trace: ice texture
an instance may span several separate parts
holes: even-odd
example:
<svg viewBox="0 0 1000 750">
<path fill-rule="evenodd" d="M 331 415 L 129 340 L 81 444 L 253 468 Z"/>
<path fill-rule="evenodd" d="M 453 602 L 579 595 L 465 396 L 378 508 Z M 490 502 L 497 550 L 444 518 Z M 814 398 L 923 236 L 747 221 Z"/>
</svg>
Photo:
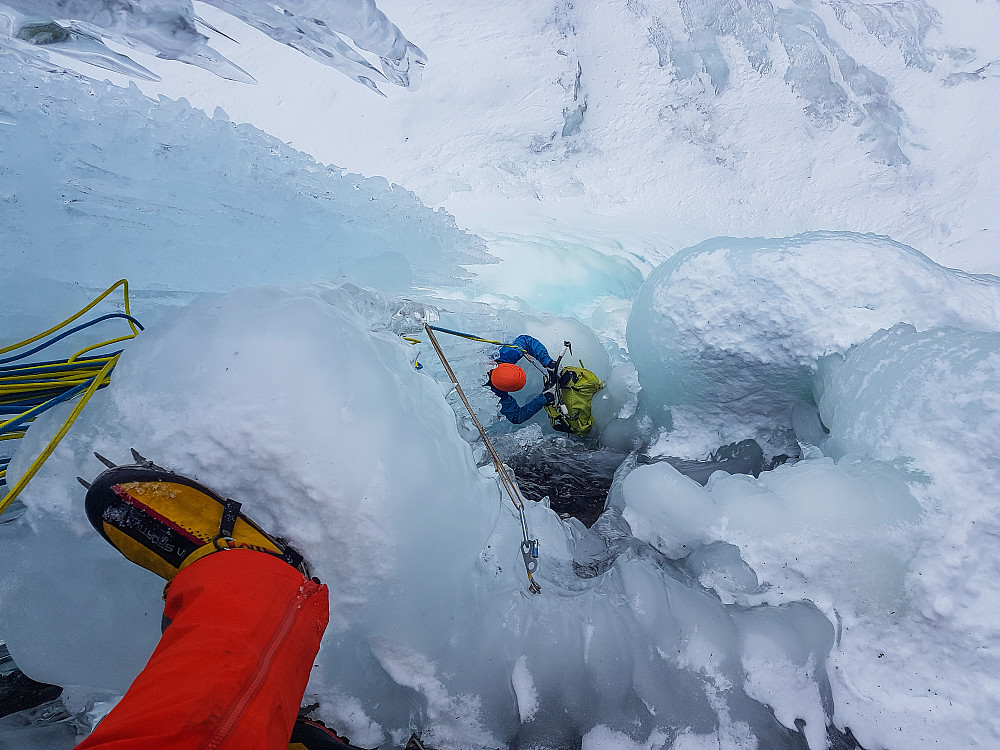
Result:
<svg viewBox="0 0 1000 750">
<path fill-rule="evenodd" d="M 729 430 L 765 439 L 769 431 L 793 427 L 803 459 L 754 477 L 715 474 L 704 489 L 663 463 L 636 467 L 612 492 L 611 500 L 637 536 L 673 558 L 685 556 L 701 582 L 727 601 L 777 604 L 789 597 L 812 601 L 838 625 L 838 645 L 830 661 L 836 725 L 849 726 L 864 747 L 902 747 L 934 741 L 972 747 L 997 735 L 970 718 L 988 709 L 998 687 L 993 659 L 983 649 L 1000 635 L 991 619 L 980 616 L 997 604 L 995 535 L 997 467 L 995 447 L 1000 436 L 1000 333 L 996 322 L 999 279 L 942 268 L 908 248 L 871 236 L 817 234 L 782 240 L 716 240 L 678 256 L 653 273 L 634 303 L 628 341 L 637 366 L 650 416 L 668 413 L 655 407 L 664 403 L 679 417 L 652 449 L 695 448 Z M 719 540 L 738 547 L 743 559 L 714 561 Z M 749 681 L 746 691 L 761 700 L 774 675 L 765 673 L 764 682 Z M 816 401 L 811 422 L 801 397 Z M 956 687 L 967 680 L 978 687 L 973 695 Z M 884 706 L 872 715 L 864 706 L 871 699 Z M 913 728 L 908 739 L 897 734 L 908 721 Z M 893 701 L 882 692 L 891 680 Z"/>
<path fill-rule="evenodd" d="M 819 374 L 820 410 L 832 433 L 823 450 L 843 461 L 892 461 L 915 475 L 915 490 L 932 520 L 930 533 L 913 561 L 910 584 L 915 606 L 942 627 L 959 629 L 981 642 L 997 637 L 993 622 L 978 619 L 976 613 L 993 606 L 998 594 L 992 579 L 996 563 L 992 555 L 974 559 L 961 551 L 980 549 L 997 533 L 996 485 L 1000 478 L 996 449 L 1000 426 L 1000 333 L 941 328 L 920 331 L 905 323 L 877 333 L 843 358 L 833 356 L 822 363 Z"/>
<path fill-rule="evenodd" d="M 824 666 L 833 641 L 830 620 L 812 605 L 775 610 L 800 635 L 780 645 L 775 670 L 788 685 L 813 663 L 814 692 L 795 704 L 754 672 L 772 656 L 751 637 L 756 615 L 734 600 L 724 603 L 679 566 L 634 537 L 614 514 L 591 531 L 562 520 L 542 502 L 528 506 L 528 524 L 544 551 L 543 594 L 528 595 L 519 548 L 521 524 L 488 469 L 477 468 L 473 431 L 428 346 L 405 343 L 399 333 L 419 334 L 423 319 L 504 341 L 527 331 L 557 354 L 563 343 L 611 385 L 601 401 L 599 424 L 635 411 L 635 371 L 610 357 L 598 336 L 578 319 L 526 312 L 513 299 L 496 304 L 421 296 L 415 284 L 436 283 L 440 292 L 460 288 L 463 263 L 488 261 L 480 242 L 399 189 L 325 169 L 259 133 L 175 104 L 33 71 L 7 69 L 11 100 L 5 103 L 3 192 L 11 209 L 3 214 L 12 270 L 46 297 L 11 284 L 8 337 L 78 303 L 86 288 L 105 285 L 108 272 L 133 278 L 134 308 L 151 325 L 124 353 L 110 389 L 99 392 L 21 499 L 26 508 L 0 527 L 6 564 L 0 630 L 25 673 L 67 686 L 74 711 L 116 696 L 141 667 L 158 636 L 160 581 L 124 561 L 87 526 L 74 476 L 99 472 L 93 450 L 122 460 L 131 446 L 240 500 L 254 519 L 300 547 L 332 590 L 332 622 L 309 690 L 322 716 L 363 746 L 402 742 L 414 727 L 441 748 L 575 744 L 598 727 L 635 736 L 757 737 L 770 747 L 802 747 L 803 736 L 775 718 L 774 705 L 814 725 L 831 710 Z M 495 398 L 482 384 L 496 346 L 447 337 L 444 346 L 480 417 L 498 437 L 513 427 L 497 419 Z M 619 263 L 585 255 L 579 298 L 635 288 L 635 271 Z M 66 412 L 54 409 L 21 440 L 9 470 L 14 482 Z M 601 573 L 583 580 L 575 572 L 576 545 L 606 549 Z M 327 279 L 351 283 L 287 288 L 259 285 Z M 396 249 L 410 272 L 395 275 L 385 254 Z M 59 550 L 57 561 L 40 554 L 42 542 Z M 528 390 L 540 388 L 541 375 L 531 368 Z"/>
<path fill-rule="evenodd" d="M 7 0 L 0 4 L 0 48 L 11 48 L 20 59 L 28 61 L 33 57 L 52 63 L 48 51 L 66 55 L 109 70 L 158 81 L 158 77 L 136 62 L 104 45 L 105 39 L 157 57 L 192 64 L 226 78 L 253 83 L 253 77 L 211 48 L 197 25 L 216 31 L 196 17 L 191 0 L 148 0 L 142 3 L 125 3 L 109 0 Z M 421 70 L 427 59 L 370 0 L 337 0 L 331 3 L 314 0 L 289 0 L 280 7 L 260 0 L 241 2 L 209 0 L 208 4 L 218 7 L 280 42 L 342 72 L 380 94 L 377 83 L 384 80 L 406 88 L 419 88 Z M 341 36 L 380 58 L 381 73 Z"/>
<path fill-rule="evenodd" d="M 492 253 L 505 259 L 505 263 L 473 268 L 475 274 L 467 285 L 468 293 L 494 296 L 500 289 L 506 297 L 513 297 L 526 303 L 532 308 L 556 314 L 574 316 L 584 320 L 598 301 L 611 304 L 616 300 L 620 304 L 632 298 L 642 283 L 644 276 L 633 261 L 595 248 L 585 240 L 575 237 L 540 237 L 506 233 L 482 235 Z"/>
<path fill-rule="evenodd" d="M 687 428 L 694 421 L 703 432 L 717 431 L 703 441 L 707 448 L 756 435 L 763 438 L 771 452 L 796 451 L 790 421 L 795 403 L 813 400 L 813 377 L 822 356 L 844 353 L 879 330 L 905 321 L 921 329 L 950 325 L 969 330 L 992 331 L 1000 330 L 1000 278 L 944 268 L 913 249 L 882 237 L 844 233 L 814 232 L 783 239 L 712 239 L 676 255 L 651 273 L 636 297 L 629 318 L 627 333 L 630 354 L 637 368 L 649 417 L 657 424 Z"/>
<path fill-rule="evenodd" d="M 262 31 L 272 38 L 308 55 L 315 60 L 338 69 L 377 92 L 376 82 L 384 80 L 405 88 L 418 89 L 426 56 L 418 47 L 406 39 L 397 27 L 376 6 L 374 0 L 291 0 L 279 6 L 262 0 L 248 2 L 228 0 L 209 0 L 209 4 L 221 9 Z M 358 48 L 377 54 L 381 64 L 382 75 L 340 37 L 347 36 Z"/>
<path fill-rule="evenodd" d="M 448 215 L 427 209 L 413 194 L 380 178 L 365 178 L 323 165 L 249 126 L 236 126 L 219 113 L 212 119 L 182 102 L 148 100 L 137 91 L 15 67 L 10 58 L 0 57 L 0 85 L 6 93 L 2 104 L 6 124 L 0 126 L 0 192 L 5 210 L 0 215 L 8 271 L 104 288 L 114 277 L 127 276 L 137 287 L 197 291 L 222 291 L 268 279 L 275 284 L 349 279 L 398 291 L 414 283 L 438 283 L 469 275 L 458 264 L 490 262 L 480 239 L 457 229 Z M 381 220 L 388 212 L 411 229 L 404 237 L 396 224 Z"/>
</svg>

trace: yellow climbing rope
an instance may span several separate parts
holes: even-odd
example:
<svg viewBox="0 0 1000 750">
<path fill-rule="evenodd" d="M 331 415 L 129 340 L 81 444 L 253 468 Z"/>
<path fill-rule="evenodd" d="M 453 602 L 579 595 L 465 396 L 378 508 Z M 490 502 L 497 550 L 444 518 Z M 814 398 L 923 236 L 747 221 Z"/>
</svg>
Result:
<svg viewBox="0 0 1000 750">
<path fill-rule="evenodd" d="M 483 338 L 476 335 L 436 326 L 434 326 L 424 323 L 428 333 L 433 337 L 432 332 L 435 331 L 444 333 L 474 341 L 485 343 L 518 350 L 530 363 L 544 375 L 545 371 L 528 350 L 514 344 L 500 341 Z M 401 335 L 401 338 L 411 344 L 418 344 L 422 343 L 420 339 L 406 335 Z M 418 362 L 414 362 L 415 369 L 421 369 L 422 365 Z"/>
<path fill-rule="evenodd" d="M 38 416 L 52 407 L 79 397 L 78 401 L 62 425 L 21 477 L 0 499 L 0 513 L 6 510 L 33 477 L 69 430 L 93 394 L 100 388 L 109 384 L 111 373 L 122 352 L 117 351 L 101 355 L 85 356 L 89 352 L 134 338 L 143 327 L 131 316 L 127 280 L 121 279 L 73 315 L 36 336 L 0 349 L 0 415 L 7 418 L 0 422 L 0 441 L 16 440 L 24 436 L 31 422 Z M 77 332 L 113 318 L 126 319 L 132 333 L 86 346 L 65 359 L 33 362 L 29 359 L 43 350 Z M 109 313 L 72 327 L 68 327 L 121 287 L 124 313 Z M 5 457 L 0 457 L 0 492 L 6 485 L 6 475 L 11 453 L 5 450 Z M 17 352 L 7 358 L 1 355 Z"/>
</svg>

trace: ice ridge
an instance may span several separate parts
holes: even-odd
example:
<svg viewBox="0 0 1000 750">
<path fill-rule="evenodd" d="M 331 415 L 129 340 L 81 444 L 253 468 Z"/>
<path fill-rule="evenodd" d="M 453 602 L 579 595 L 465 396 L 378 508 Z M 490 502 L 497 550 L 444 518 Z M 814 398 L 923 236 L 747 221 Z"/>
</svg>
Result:
<svg viewBox="0 0 1000 750">
<path fill-rule="evenodd" d="M 236 126 L 220 115 L 212 119 L 182 101 L 150 100 L 137 91 L 36 72 L 0 56 L 0 86 L 7 94 L 3 105 L 9 125 L 0 129 L 0 152 L 6 154 L 0 172 L 0 195 L 5 196 L 0 226 L 14 251 L 9 263 L 32 276 L 46 263 L 60 269 L 61 280 L 106 287 L 109 273 L 128 277 L 137 288 L 168 288 L 192 291 L 221 291 L 254 283 L 263 268 L 274 283 L 299 283 L 314 278 L 346 278 L 401 290 L 412 282 L 433 283 L 468 275 L 460 265 L 490 262 L 481 240 L 458 229 L 447 214 L 430 210 L 408 191 L 379 178 L 365 178 L 328 167 L 249 126 Z M 108 248 L 107 264 L 93 262 L 94 247 Z M 180 261 L 189 252 L 199 256 L 197 264 Z"/>
<path fill-rule="evenodd" d="M 926 36 L 938 22 L 938 14 L 924 2 L 870 5 L 842 2 L 814 2 L 789 5 L 760 0 L 744 3 L 707 0 L 678 0 L 675 9 L 668 8 L 652 13 L 643 4 L 630 4 L 631 11 L 647 18 L 650 42 L 657 50 L 660 68 L 669 68 L 677 81 L 690 84 L 690 96 L 697 98 L 707 90 L 718 97 L 729 87 L 730 69 L 725 52 L 735 42 L 755 70 L 762 74 L 784 68 L 784 81 L 803 101 L 803 109 L 814 124 L 827 130 L 845 121 L 861 128 L 861 141 L 871 143 L 871 157 L 892 167 L 910 163 L 904 152 L 906 116 L 893 96 L 887 79 L 859 62 L 836 40 L 823 16 L 851 30 L 858 25 L 885 46 L 899 44 L 906 64 L 929 72 L 941 54 L 927 45 Z"/>
</svg>

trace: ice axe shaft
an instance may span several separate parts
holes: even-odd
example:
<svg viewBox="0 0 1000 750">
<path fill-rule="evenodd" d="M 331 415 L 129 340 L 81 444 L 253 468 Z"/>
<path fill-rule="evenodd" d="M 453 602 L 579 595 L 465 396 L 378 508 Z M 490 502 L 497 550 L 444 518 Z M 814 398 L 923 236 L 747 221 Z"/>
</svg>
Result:
<svg viewBox="0 0 1000 750">
<path fill-rule="evenodd" d="M 563 341 L 563 348 L 556 362 L 561 364 L 562 359 L 568 353 L 572 354 L 572 345 L 570 341 Z"/>
<path fill-rule="evenodd" d="M 545 384 L 546 388 L 554 386 L 559 411 L 565 415 L 569 414 L 562 402 L 559 372 L 561 363 L 567 352 L 572 353 L 572 346 L 570 341 L 563 341 L 563 348 L 558 357 L 554 362 L 554 367 L 552 373 L 553 383 L 546 380 Z"/>
</svg>

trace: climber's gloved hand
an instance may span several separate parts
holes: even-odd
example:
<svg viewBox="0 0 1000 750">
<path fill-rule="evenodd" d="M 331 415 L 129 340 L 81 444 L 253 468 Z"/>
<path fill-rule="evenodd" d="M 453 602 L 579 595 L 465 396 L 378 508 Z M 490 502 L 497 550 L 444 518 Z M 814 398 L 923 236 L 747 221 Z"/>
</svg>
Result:
<svg viewBox="0 0 1000 750">
<path fill-rule="evenodd" d="M 554 381 L 542 391 L 542 394 L 545 398 L 548 404 L 553 405 L 557 402 L 556 384 Z"/>
</svg>

